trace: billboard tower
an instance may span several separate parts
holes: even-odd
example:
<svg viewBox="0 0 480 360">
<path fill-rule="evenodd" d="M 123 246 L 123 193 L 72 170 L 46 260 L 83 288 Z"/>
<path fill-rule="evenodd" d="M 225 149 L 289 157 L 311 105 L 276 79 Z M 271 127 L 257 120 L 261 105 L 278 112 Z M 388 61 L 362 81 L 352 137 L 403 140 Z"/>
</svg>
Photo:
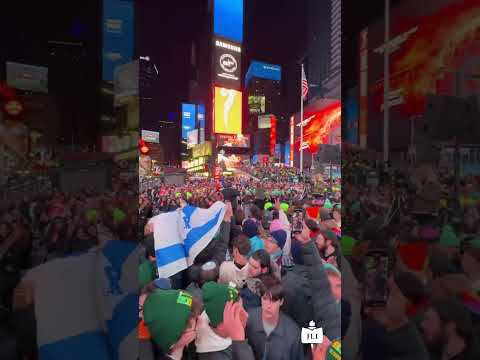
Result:
<svg viewBox="0 0 480 360">
<path fill-rule="evenodd" d="M 212 65 L 212 80 L 211 84 L 213 97 L 213 115 L 212 138 L 224 139 L 226 135 L 232 138 L 231 143 L 236 143 L 236 137 L 242 137 L 243 89 L 241 78 L 242 72 L 242 54 L 244 14 L 244 0 L 213 0 L 213 19 L 212 54 L 213 58 Z M 216 140 L 213 157 L 214 165 L 212 170 L 218 168 L 217 154 L 221 145 Z"/>
</svg>

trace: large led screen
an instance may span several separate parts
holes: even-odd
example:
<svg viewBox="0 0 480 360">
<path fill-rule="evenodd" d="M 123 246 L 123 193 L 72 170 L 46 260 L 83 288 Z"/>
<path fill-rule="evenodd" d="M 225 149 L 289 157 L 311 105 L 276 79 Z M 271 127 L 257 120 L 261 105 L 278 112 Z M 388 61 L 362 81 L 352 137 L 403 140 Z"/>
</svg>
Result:
<svg viewBox="0 0 480 360">
<path fill-rule="evenodd" d="M 188 132 L 196 128 L 196 105 L 194 104 L 183 103 L 181 108 L 182 120 L 182 138 L 185 142 L 186 141 L 188 137 Z"/>
<path fill-rule="evenodd" d="M 250 114 L 261 114 L 265 113 L 265 96 L 249 96 L 248 99 L 248 105 Z"/>
<path fill-rule="evenodd" d="M 220 147 L 243 148 L 249 148 L 250 146 L 250 136 L 248 135 L 244 135 L 241 134 L 237 135 L 217 135 L 217 146 Z"/>
<path fill-rule="evenodd" d="M 478 59 L 480 52 L 479 42 L 480 24 L 480 2 L 476 0 L 423 0 L 420 7 L 418 0 L 405 0 L 391 10 L 390 38 L 393 47 L 390 51 L 389 109 L 390 117 L 390 144 L 391 148 L 407 146 L 410 141 L 410 128 L 408 123 L 411 119 L 425 114 L 429 95 L 466 97 L 480 94 L 480 70 Z M 378 21 L 363 31 L 360 40 L 363 46 L 360 50 L 364 74 L 360 83 L 361 101 L 361 114 L 368 114 L 368 117 L 361 115 L 360 128 L 360 137 L 368 135 L 367 145 L 370 149 L 381 150 L 383 144 L 382 137 L 377 136 L 383 129 L 383 91 L 384 49 L 384 21 Z"/>
<path fill-rule="evenodd" d="M 240 43 L 243 41 L 243 28 L 244 6 L 244 0 L 214 0 L 214 34 Z"/>
<path fill-rule="evenodd" d="M 219 86 L 236 89 L 240 89 L 241 83 L 240 79 L 241 73 L 241 46 L 237 44 L 221 39 L 215 38 L 214 41 L 214 83 Z"/>
<path fill-rule="evenodd" d="M 214 108 L 214 132 L 218 134 L 241 134 L 242 130 L 242 93 L 236 90 L 217 87 L 215 87 Z"/>
<path fill-rule="evenodd" d="M 44 67 L 28 65 L 19 63 L 10 62 L 6 62 L 6 79 L 7 85 L 20 90 L 25 90 L 46 93 L 48 92 L 48 68 Z"/>
<path fill-rule="evenodd" d="M 133 1 L 110 0 L 103 0 L 103 39 L 102 54 L 102 79 L 106 81 L 113 81 L 114 77 L 114 71 L 117 66 L 125 64 L 129 62 L 133 59 L 134 49 L 134 5 Z"/>
</svg>

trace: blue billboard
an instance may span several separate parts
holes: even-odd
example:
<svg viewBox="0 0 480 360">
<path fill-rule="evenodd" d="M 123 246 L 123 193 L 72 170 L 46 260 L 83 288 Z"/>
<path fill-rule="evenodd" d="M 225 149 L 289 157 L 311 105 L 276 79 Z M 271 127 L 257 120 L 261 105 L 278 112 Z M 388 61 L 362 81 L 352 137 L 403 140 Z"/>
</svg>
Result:
<svg viewBox="0 0 480 360">
<path fill-rule="evenodd" d="M 181 107 L 182 121 L 182 139 L 186 141 L 188 136 L 188 132 L 196 128 L 196 105 L 194 104 L 183 103 Z"/>
<path fill-rule="evenodd" d="M 246 85 L 247 86 L 251 79 L 254 78 L 266 79 L 276 81 L 281 81 L 281 66 L 279 65 L 270 64 L 258 61 L 252 61 L 245 77 Z"/>
<path fill-rule="evenodd" d="M 197 108 L 197 114 L 198 124 L 198 128 L 203 129 L 205 128 L 205 106 L 203 105 L 198 105 Z"/>
<path fill-rule="evenodd" d="M 342 131 L 342 137 L 344 141 L 350 144 L 359 144 L 358 135 L 359 112 L 359 108 L 358 95 L 357 88 L 354 88 L 347 92 L 347 97 L 343 103 L 342 116 L 342 122 L 344 123 Z"/>
<path fill-rule="evenodd" d="M 288 166 L 290 165 L 290 142 L 286 142 L 284 148 L 284 160 L 285 158 L 284 164 Z"/>
<path fill-rule="evenodd" d="M 243 0 L 214 0 L 214 34 L 223 38 L 238 42 L 243 42 L 244 2 Z"/>
<path fill-rule="evenodd" d="M 113 81 L 114 75 L 114 70 L 118 65 L 122 65 L 132 61 L 134 54 L 134 5 L 133 1 L 117 0 L 103 0 L 103 17 L 102 21 L 103 31 L 102 60 L 102 79 L 106 81 Z"/>
</svg>

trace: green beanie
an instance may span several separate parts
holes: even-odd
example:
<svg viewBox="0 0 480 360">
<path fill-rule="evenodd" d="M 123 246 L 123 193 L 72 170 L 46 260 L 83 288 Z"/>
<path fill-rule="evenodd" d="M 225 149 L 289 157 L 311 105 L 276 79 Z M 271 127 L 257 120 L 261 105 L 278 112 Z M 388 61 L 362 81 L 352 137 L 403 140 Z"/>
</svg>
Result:
<svg viewBox="0 0 480 360">
<path fill-rule="evenodd" d="M 205 310 L 210 320 L 211 326 L 217 326 L 223 322 L 223 317 L 225 305 L 230 300 L 237 301 L 239 297 L 238 289 L 227 285 L 214 282 L 208 282 L 203 285 L 202 289 L 203 301 Z"/>
<path fill-rule="evenodd" d="M 343 254 L 347 256 L 348 256 L 352 255 L 353 249 L 356 244 L 357 241 L 353 238 L 345 235 L 341 237 L 340 242 L 341 249 Z"/>
<path fill-rule="evenodd" d="M 324 263 L 323 265 L 325 270 L 330 270 L 336 274 L 340 277 L 341 277 L 341 274 L 338 268 L 337 268 L 333 265 L 329 263 Z"/>
<path fill-rule="evenodd" d="M 97 210 L 93 209 L 91 209 L 87 211 L 85 215 L 87 223 L 94 223 L 96 222 L 98 218 L 98 214 Z"/>
<path fill-rule="evenodd" d="M 188 292 L 177 290 L 165 290 L 157 289 L 147 297 L 143 307 L 144 322 L 148 329 L 154 342 L 165 352 L 168 352 L 173 344 L 177 342 L 188 325 L 188 320 L 192 311 L 192 297 Z"/>
<path fill-rule="evenodd" d="M 192 197 L 194 195 L 190 192 L 187 192 L 186 195 L 187 200 L 188 199 Z"/>
<path fill-rule="evenodd" d="M 115 224 L 117 225 L 123 221 L 124 219 L 125 221 L 126 216 L 125 212 L 117 208 L 116 207 L 113 211 L 113 219 Z"/>
<path fill-rule="evenodd" d="M 281 203 L 280 206 L 281 210 L 285 211 L 283 212 L 288 212 L 289 206 L 287 203 Z"/>
<path fill-rule="evenodd" d="M 439 243 L 442 245 L 452 247 L 459 247 L 460 245 L 460 241 L 455 233 L 454 229 L 450 225 L 446 225 L 443 229 L 440 238 Z"/>
<path fill-rule="evenodd" d="M 266 204 L 265 202 L 264 209 L 267 210 L 273 207 L 273 203 L 269 202 L 267 202 Z"/>
<path fill-rule="evenodd" d="M 146 260 L 144 260 L 140 265 L 138 271 L 138 279 L 140 287 L 141 288 L 155 280 L 157 277 L 157 272 L 156 265 L 150 261 Z"/>
<path fill-rule="evenodd" d="M 326 209 L 332 209 L 333 207 L 333 206 L 330 200 L 328 199 L 326 199 L 326 200 L 323 207 Z"/>
<path fill-rule="evenodd" d="M 175 194 L 176 198 L 177 198 L 181 197 L 181 193 L 180 192 L 176 192 Z"/>
<path fill-rule="evenodd" d="M 341 360 L 341 342 L 340 340 L 336 340 L 334 341 L 333 341 L 327 350 L 326 358 L 324 359 L 329 360 Z"/>
</svg>

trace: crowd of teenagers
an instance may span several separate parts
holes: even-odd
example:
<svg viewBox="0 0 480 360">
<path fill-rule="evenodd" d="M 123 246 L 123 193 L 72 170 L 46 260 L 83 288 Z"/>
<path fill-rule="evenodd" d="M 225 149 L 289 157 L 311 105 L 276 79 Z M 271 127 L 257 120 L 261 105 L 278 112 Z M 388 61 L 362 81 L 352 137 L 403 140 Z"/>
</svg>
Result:
<svg viewBox="0 0 480 360">
<path fill-rule="evenodd" d="M 145 218 L 144 236 L 145 258 L 138 269 L 141 289 L 139 335 L 141 360 L 156 359 L 341 359 L 341 340 L 348 332 L 350 320 L 350 301 L 342 295 L 342 275 L 349 266 L 340 249 L 341 223 L 340 192 L 331 191 L 329 197 L 309 195 L 308 185 L 293 178 L 296 170 L 269 168 L 268 177 L 261 166 L 244 170 L 256 177 L 235 177 L 218 184 L 213 180 L 192 180 L 181 186 L 159 184 L 148 188 L 141 194 L 140 208 Z M 189 206 L 208 208 L 217 202 L 225 203 L 225 213 L 218 231 L 211 241 L 198 255 L 190 267 L 167 278 L 159 278 L 156 245 L 166 240 L 161 230 L 155 229 L 155 216 Z M 315 332 L 315 327 L 322 328 L 324 337 L 321 344 L 302 343 L 302 335 L 309 327 Z M 351 270 L 347 270 L 347 276 L 353 276 Z M 260 173 L 264 181 L 257 181 Z"/>
<path fill-rule="evenodd" d="M 343 225 L 341 242 L 357 283 L 356 289 L 359 300 L 370 280 L 365 264 L 370 255 L 378 250 L 387 254 L 389 279 L 383 282 L 388 291 L 388 299 L 384 307 L 369 307 L 365 300 L 352 306 L 352 318 L 357 315 L 361 323 L 361 336 L 357 354 L 364 359 L 480 359 L 479 339 L 480 335 L 480 178 L 471 176 L 456 177 L 427 165 L 421 165 L 414 169 L 399 171 L 389 171 L 378 186 L 350 182 L 342 188 L 342 212 Z M 352 343 L 344 343 L 344 351 L 352 350 Z M 342 289 L 344 294 L 348 291 L 345 281 Z"/>
</svg>

